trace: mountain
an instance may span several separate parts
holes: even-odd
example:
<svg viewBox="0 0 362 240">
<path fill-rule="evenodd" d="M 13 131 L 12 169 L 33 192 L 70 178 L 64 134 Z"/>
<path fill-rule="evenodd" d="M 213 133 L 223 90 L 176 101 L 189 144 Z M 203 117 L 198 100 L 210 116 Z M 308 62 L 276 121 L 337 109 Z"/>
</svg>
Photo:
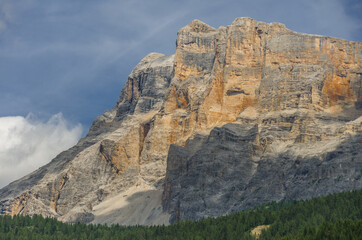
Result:
<svg viewBox="0 0 362 240">
<path fill-rule="evenodd" d="M 40 214 L 57 218 L 67 222 L 139 224 L 167 224 L 184 219 L 195 220 L 210 216 L 219 216 L 249 208 L 266 202 L 295 199 L 307 199 L 332 193 L 362 188 L 362 43 L 321 36 L 297 33 L 286 28 L 283 24 L 259 22 L 249 18 L 236 18 L 232 25 L 216 29 L 198 20 L 193 21 L 178 32 L 175 55 L 167 56 L 157 53 L 150 53 L 134 68 L 127 81 L 114 108 L 105 112 L 94 121 L 87 136 L 70 149 L 60 154 L 48 164 L 0 190 L 0 214 Z"/>
</svg>

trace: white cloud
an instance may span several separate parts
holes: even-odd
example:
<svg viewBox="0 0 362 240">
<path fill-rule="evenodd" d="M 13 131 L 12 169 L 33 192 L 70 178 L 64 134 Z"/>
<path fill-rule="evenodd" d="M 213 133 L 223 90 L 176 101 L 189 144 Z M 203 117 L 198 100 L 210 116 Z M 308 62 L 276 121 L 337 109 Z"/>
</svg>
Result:
<svg viewBox="0 0 362 240">
<path fill-rule="evenodd" d="M 31 113 L 25 118 L 21 116 L 1 117 L 0 120 L 0 188 L 11 182 L 35 170 L 48 162 L 61 152 L 76 144 L 82 133 L 82 126 L 79 124 L 74 126 L 70 126 L 60 113 L 52 116 L 47 122 L 38 121 Z"/>
</svg>

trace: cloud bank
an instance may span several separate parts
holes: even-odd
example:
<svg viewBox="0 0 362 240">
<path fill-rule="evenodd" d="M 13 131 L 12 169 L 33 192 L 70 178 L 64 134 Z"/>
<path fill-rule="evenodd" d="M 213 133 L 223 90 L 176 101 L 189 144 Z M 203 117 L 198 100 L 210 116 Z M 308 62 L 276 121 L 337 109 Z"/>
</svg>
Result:
<svg viewBox="0 0 362 240">
<path fill-rule="evenodd" d="M 48 162 L 61 152 L 76 144 L 82 133 L 82 126 L 79 124 L 74 126 L 70 126 L 61 113 L 51 116 L 48 121 L 44 122 L 36 119 L 31 113 L 25 118 L 21 116 L 1 117 L 0 121 L 0 188 L 13 181 L 35 170 Z"/>
</svg>

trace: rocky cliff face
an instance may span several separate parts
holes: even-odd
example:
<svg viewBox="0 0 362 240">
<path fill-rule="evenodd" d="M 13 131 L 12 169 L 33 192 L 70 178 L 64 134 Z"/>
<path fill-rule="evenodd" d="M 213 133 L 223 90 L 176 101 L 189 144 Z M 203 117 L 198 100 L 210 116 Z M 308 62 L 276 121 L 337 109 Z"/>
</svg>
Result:
<svg viewBox="0 0 362 240">
<path fill-rule="evenodd" d="M 254 206 L 267 201 L 287 199 L 302 199 L 345 190 L 362 188 L 362 116 L 362 44 L 333 38 L 297 33 L 287 29 L 283 24 L 258 22 L 249 18 L 238 18 L 229 26 L 215 29 L 195 19 L 178 32 L 176 54 L 171 56 L 153 53 L 148 55 L 135 67 L 122 91 L 116 106 L 96 119 L 87 136 L 74 147 L 62 153 L 46 166 L 0 190 L 0 214 L 40 214 L 56 217 L 64 221 L 78 221 L 98 223 L 143 224 L 165 224 L 183 219 L 198 219 L 209 216 L 217 216 Z"/>
<path fill-rule="evenodd" d="M 174 94 L 174 99 L 186 105 L 174 104 L 188 112 L 186 119 L 194 112 L 198 117 L 192 120 L 194 128 L 207 129 L 216 126 L 209 134 L 201 134 L 188 138 L 187 142 L 177 142 L 169 148 L 163 206 L 171 215 L 171 222 L 183 219 L 198 219 L 209 216 L 217 216 L 251 207 L 264 202 L 286 199 L 298 199 L 309 198 L 338 191 L 361 188 L 362 158 L 360 147 L 361 143 L 361 59 L 361 44 L 330 38 L 297 33 L 287 29 L 281 24 L 276 23 L 268 24 L 254 21 L 247 18 L 240 18 L 235 20 L 231 26 L 214 29 L 198 21 L 194 21 L 179 32 L 175 60 L 175 78 L 181 82 Z M 207 86 L 205 94 L 196 93 L 201 99 L 192 102 L 194 89 L 200 89 Z"/>
</svg>

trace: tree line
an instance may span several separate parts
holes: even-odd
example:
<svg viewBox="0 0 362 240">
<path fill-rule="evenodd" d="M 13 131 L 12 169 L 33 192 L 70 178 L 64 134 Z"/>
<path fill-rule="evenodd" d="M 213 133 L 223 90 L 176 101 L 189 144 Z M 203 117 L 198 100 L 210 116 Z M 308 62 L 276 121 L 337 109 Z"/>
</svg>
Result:
<svg viewBox="0 0 362 240">
<path fill-rule="evenodd" d="M 78 223 L 72 224 L 64 223 L 52 218 L 45 218 L 39 215 L 29 216 L 0 216 L 0 239 L 91 239 L 125 239 L 130 240 L 137 239 L 192 239 L 196 240 L 203 239 L 243 239 L 250 240 L 258 238 L 259 240 L 276 239 L 281 239 L 285 240 L 294 239 L 362 239 L 362 190 L 355 190 L 302 201 L 289 201 L 273 202 L 261 205 L 252 209 L 215 218 L 209 218 L 196 221 L 185 220 L 169 226 L 144 226 L 98 225 Z M 257 237 L 251 233 L 253 229 L 262 225 L 268 225 Z"/>
</svg>

